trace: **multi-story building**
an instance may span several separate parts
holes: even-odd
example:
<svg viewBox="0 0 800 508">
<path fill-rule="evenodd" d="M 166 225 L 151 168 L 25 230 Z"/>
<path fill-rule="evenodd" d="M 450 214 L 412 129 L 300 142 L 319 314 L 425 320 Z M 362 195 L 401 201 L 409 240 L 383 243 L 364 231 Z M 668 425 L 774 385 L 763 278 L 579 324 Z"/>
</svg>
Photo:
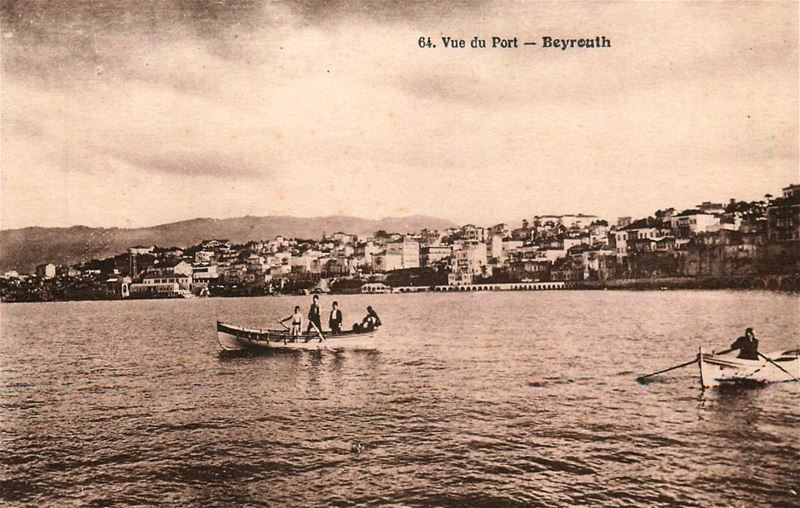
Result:
<svg viewBox="0 0 800 508">
<path fill-rule="evenodd" d="M 80 270 L 76 269 L 76 268 L 64 265 L 60 265 L 56 267 L 56 276 L 61 277 L 70 277 L 68 278 L 77 277 L 80 275 Z"/>
<path fill-rule="evenodd" d="M 792 184 L 782 189 L 783 197 L 785 199 L 796 198 L 794 197 L 800 196 L 800 184 Z"/>
<path fill-rule="evenodd" d="M 144 246 L 139 245 L 131 247 L 127 249 L 129 254 L 136 255 L 142 255 L 151 254 L 154 250 L 156 246 Z"/>
<path fill-rule="evenodd" d="M 375 272 L 386 272 L 395 270 L 399 270 L 403 268 L 403 259 L 402 254 L 398 253 L 382 252 L 373 256 L 373 263 L 372 267 Z"/>
<path fill-rule="evenodd" d="M 452 253 L 452 247 L 447 245 L 431 245 L 420 248 L 420 265 L 426 267 L 431 266 L 440 261 L 447 259 Z"/>
<path fill-rule="evenodd" d="M 537 252 L 536 257 L 541 258 L 548 260 L 552 263 L 555 263 L 558 259 L 566 256 L 567 252 L 562 243 L 558 246 L 550 245 L 543 247 L 537 248 Z"/>
<path fill-rule="evenodd" d="M 194 284 L 207 284 L 219 278 L 218 265 L 193 265 L 192 282 Z"/>
<path fill-rule="evenodd" d="M 454 243 L 453 257 L 449 281 L 454 281 L 458 283 L 465 283 L 464 281 L 469 278 L 478 275 L 489 275 L 488 257 L 486 243 L 474 240 L 459 240 Z"/>
<path fill-rule="evenodd" d="M 559 217 L 559 223 L 563 226 L 568 229 L 576 228 L 580 229 L 588 227 L 593 222 L 599 220 L 599 217 L 592 215 L 587 215 L 581 213 L 574 215 L 563 215 Z"/>
<path fill-rule="evenodd" d="M 467 272 L 452 272 L 448 274 L 448 285 L 452 286 L 467 285 L 474 283 L 474 274 Z"/>
<path fill-rule="evenodd" d="M 488 250 L 487 254 L 489 258 L 494 258 L 498 264 L 503 264 L 505 257 L 503 249 L 503 236 L 499 234 L 490 234 L 489 239 L 488 246 Z"/>
<path fill-rule="evenodd" d="M 698 234 L 708 232 L 709 228 L 720 223 L 720 219 L 715 215 L 704 213 L 698 210 L 687 210 L 670 218 L 671 225 L 674 235 L 678 238 L 689 238 Z"/>
<path fill-rule="evenodd" d="M 250 272 L 265 272 L 268 268 L 265 258 L 256 254 L 251 254 L 247 259 L 247 270 Z"/>
<path fill-rule="evenodd" d="M 784 189 L 784 197 L 773 200 L 767 208 L 767 231 L 768 239 L 772 242 L 784 242 L 800 240 L 800 185 L 793 185 Z"/>
<path fill-rule="evenodd" d="M 201 264 L 204 263 L 208 263 L 212 262 L 215 258 L 215 252 L 208 250 L 200 250 L 195 253 L 194 258 L 195 263 Z"/>
<path fill-rule="evenodd" d="M 285 278 L 289 274 L 290 274 L 292 270 L 292 266 L 289 264 L 282 264 L 275 266 L 271 267 L 269 273 L 272 279 L 280 279 Z"/>
<path fill-rule="evenodd" d="M 353 255 L 358 266 L 367 267 L 372 267 L 374 264 L 374 256 L 382 252 L 381 246 L 372 241 L 367 241 L 356 244 Z"/>
<path fill-rule="evenodd" d="M 591 280 L 596 279 L 600 266 L 600 256 L 601 246 L 580 245 L 570 249 L 569 254 L 572 260 L 573 269 L 582 272 L 582 280 Z"/>
<path fill-rule="evenodd" d="M 37 277 L 41 278 L 48 279 L 56 277 L 56 266 L 51 263 L 47 263 L 36 266 L 35 271 Z"/>
<path fill-rule="evenodd" d="M 419 244 L 417 241 L 404 238 L 403 240 L 389 243 L 386 246 L 386 255 L 399 255 L 401 260 L 401 268 L 418 268 L 420 265 L 420 249 Z"/>
<path fill-rule="evenodd" d="M 509 272 L 514 279 L 536 281 L 548 280 L 552 263 L 550 260 L 539 258 L 521 259 L 512 261 L 509 265 Z"/>
<path fill-rule="evenodd" d="M 608 239 L 609 227 L 605 221 L 597 221 L 589 226 L 588 230 L 589 232 L 589 242 L 591 245 L 606 244 L 608 243 Z"/>
<path fill-rule="evenodd" d="M 578 235 L 570 237 L 565 237 L 562 242 L 564 250 L 567 251 L 572 248 L 581 245 L 590 245 L 590 237 L 587 233 L 586 235 Z"/>
<path fill-rule="evenodd" d="M 304 256 L 292 257 L 290 261 L 291 269 L 293 272 L 304 273 L 311 273 L 314 262 L 318 258 L 308 255 L 302 255 Z"/>
<path fill-rule="evenodd" d="M 504 223 L 500 223 L 489 228 L 486 235 L 489 239 L 495 236 L 500 236 L 502 241 L 502 239 L 510 236 L 511 231 L 508 225 Z"/>
<path fill-rule="evenodd" d="M 193 269 L 192 265 L 184 260 L 177 261 L 173 260 L 168 260 L 168 261 L 154 265 L 147 270 L 148 274 L 164 275 L 165 274 L 180 274 L 191 278 Z"/>
<path fill-rule="evenodd" d="M 630 244 L 634 242 L 646 239 L 655 239 L 664 236 L 660 228 L 660 223 L 656 220 L 648 217 L 630 223 L 624 227 L 613 232 L 613 247 L 618 261 L 621 261 L 630 251 Z"/>
<path fill-rule="evenodd" d="M 191 280 L 191 275 L 180 273 L 147 273 L 142 279 L 141 284 L 145 286 L 153 286 L 165 284 L 176 284 L 180 290 L 189 290 L 192 279 Z"/>
<path fill-rule="evenodd" d="M 720 214 L 725 212 L 725 206 L 720 203 L 715 203 L 706 201 L 698 205 L 696 205 L 696 209 L 701 212 L 705 214 L 713 215 Z"/>
<path fill-rule="evenodd" d="M 467 240 L 473 240 L 481 242 L 485 241 L 485 232 L 484 228 L 475 226 L 476 225 L 468 224 L 460 228 L 460 235 L 462 239 Z"/>
<path fill-rule="evenodd" d="M 332 258 L 327 261 L 323 269 L 323 274 L 330 276 L 346 276 L 353 275 L 356 270 L 355 262 L 351 258 L 343 257 L 335 257 L 337 258 Z"/>
<path fill-rule="evenodd" d="M 512 253 L 523 247 L 524 243 L 522 240 L 512 239 L 504 239 L 503 242 L 502 249 L 505 255 L 511 254 Z"/>
<path fill-rule="evenodd" d="M 211 239 L 202 241 L 201 246 L 203 250 L 220 251 L 231 251 L 231 242 L 227 239 Z"/>
<path fill-rule="evenodd" d="M 337 232 L 332 235 L 332 239 L 341 244 L 350 244 L 356 242 L 356 235 L 346 233 L 342 232 Z"/>
</svg>

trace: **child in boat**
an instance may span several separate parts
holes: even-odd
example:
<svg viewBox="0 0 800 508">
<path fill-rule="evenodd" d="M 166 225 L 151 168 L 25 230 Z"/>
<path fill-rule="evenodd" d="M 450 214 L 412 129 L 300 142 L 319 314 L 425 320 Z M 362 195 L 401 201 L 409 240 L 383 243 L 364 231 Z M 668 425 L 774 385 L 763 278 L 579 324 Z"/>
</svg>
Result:
<svg viewBox="0 0 800 508">
<path fill-rule="evenodd" d="M 736 358 L 755 360 L 759 360 L 758 347 L 758 341 L 755 336 L 752 328 L 747 328 L 744 336 L 738 338 L 731 346 L 732 350 L 738 349 L 740 351 Z"/>
<path fill-rule="evenodd" d="M 294 342 L 299 338 L 301 332 L 301 328 L 303 316 L 300 310 L 300 306 L 296 306 L 294 309 L 294 313 L 286 318 L 285 318 L 279 322 L 282 323 L 292 320 L 291 321 L 292 326 L 290 330 L 290 334 Z"/>
</svg>

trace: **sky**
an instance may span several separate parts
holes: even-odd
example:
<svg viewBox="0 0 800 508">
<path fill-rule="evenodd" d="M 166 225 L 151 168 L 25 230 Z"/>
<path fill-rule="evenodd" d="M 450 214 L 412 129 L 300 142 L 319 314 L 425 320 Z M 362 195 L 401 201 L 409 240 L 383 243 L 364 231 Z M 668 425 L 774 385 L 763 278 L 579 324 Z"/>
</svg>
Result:
<svg viewBox="0 0 800 508">
<path fill-rule="evenodd" d="M 122 2 L 11 0 L 0 5 L 0 228 L 67 226 L 140 227 L 193 218 L 280 214 L 300 217 L 346 215 L 368 218 L 421 214 L 475 224 L 513 223 L 537 214 L 586 212 L 608 218 L 646 215 L 665 207 L 686 208 L 706 200 L 757 199 L 800 180 L 798 154 L 798 2 L 653 3 L 499 2 L 397 3 L 157 0 Z M 540 43 L 515 49 L 444 49 L 441 36 L 490 39 L 493 35 Z M 541 37 L 574 38 L 601 36 L 611 39 L 613 48 L 565 51 L 541 48 Z M 437 48 L 419 48 L 419 36 L 430 37 Z"/>
</svg>

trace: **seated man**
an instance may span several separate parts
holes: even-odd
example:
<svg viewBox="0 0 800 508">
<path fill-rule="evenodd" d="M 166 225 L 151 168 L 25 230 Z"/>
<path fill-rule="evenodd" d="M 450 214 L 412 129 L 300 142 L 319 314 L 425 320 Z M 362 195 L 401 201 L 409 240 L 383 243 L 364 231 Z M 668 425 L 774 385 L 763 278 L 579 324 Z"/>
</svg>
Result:
<svg viewBox="0 0 800 508">
<path fill-rule="evenodd" d="M 747 328 L 744 336 L 740 337 L 731 345 L 731 349 L 737 349 L 740 351 L 736 358 L 755 360 L 759 359 L 758 350 L 758 341 L 755 336 L 752 328 Z"/>
<path fill-rule="evenodd" d="M 362 321 L 360 328 L 362 330 L 372 330 L 378 328 L 382 324 L 380 319 L 377 314 L 371 306 L 367 306 L 367 314 Z"/>
</svg>

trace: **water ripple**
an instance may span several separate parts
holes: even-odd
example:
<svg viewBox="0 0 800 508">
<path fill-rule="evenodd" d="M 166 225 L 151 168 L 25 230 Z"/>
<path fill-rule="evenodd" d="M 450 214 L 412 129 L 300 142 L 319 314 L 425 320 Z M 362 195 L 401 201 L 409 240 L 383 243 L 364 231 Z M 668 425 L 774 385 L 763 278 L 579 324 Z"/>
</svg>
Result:
<svg viewBox="0 0 800 508">
<path fill-rule="evenodd" d="M 769 349 L 788 347 L 800 326 L 796 296 L 757 292 L 575 292 L 465 295 L 338 296 L 343 310 L 352 314 L 371 302 L 386 323 L 377 349 L 262 355 L 219 355 L 211 333 L 216 319 L 259 327 L 305 298 L 114 302 L 3 305 L 0 349 L 0 504 L 42 506 L 174 505 L 245 506 L 317 505 L 338 506 L 718 506 L 799 505 L 798 386 L 792 383 L 753 389 L 700 391 L 691 368 L 639 385 L 634 376 L 687 360 L 700 344 L 719 347 L 744 326 L 756 326 Z"/>
</svg>

